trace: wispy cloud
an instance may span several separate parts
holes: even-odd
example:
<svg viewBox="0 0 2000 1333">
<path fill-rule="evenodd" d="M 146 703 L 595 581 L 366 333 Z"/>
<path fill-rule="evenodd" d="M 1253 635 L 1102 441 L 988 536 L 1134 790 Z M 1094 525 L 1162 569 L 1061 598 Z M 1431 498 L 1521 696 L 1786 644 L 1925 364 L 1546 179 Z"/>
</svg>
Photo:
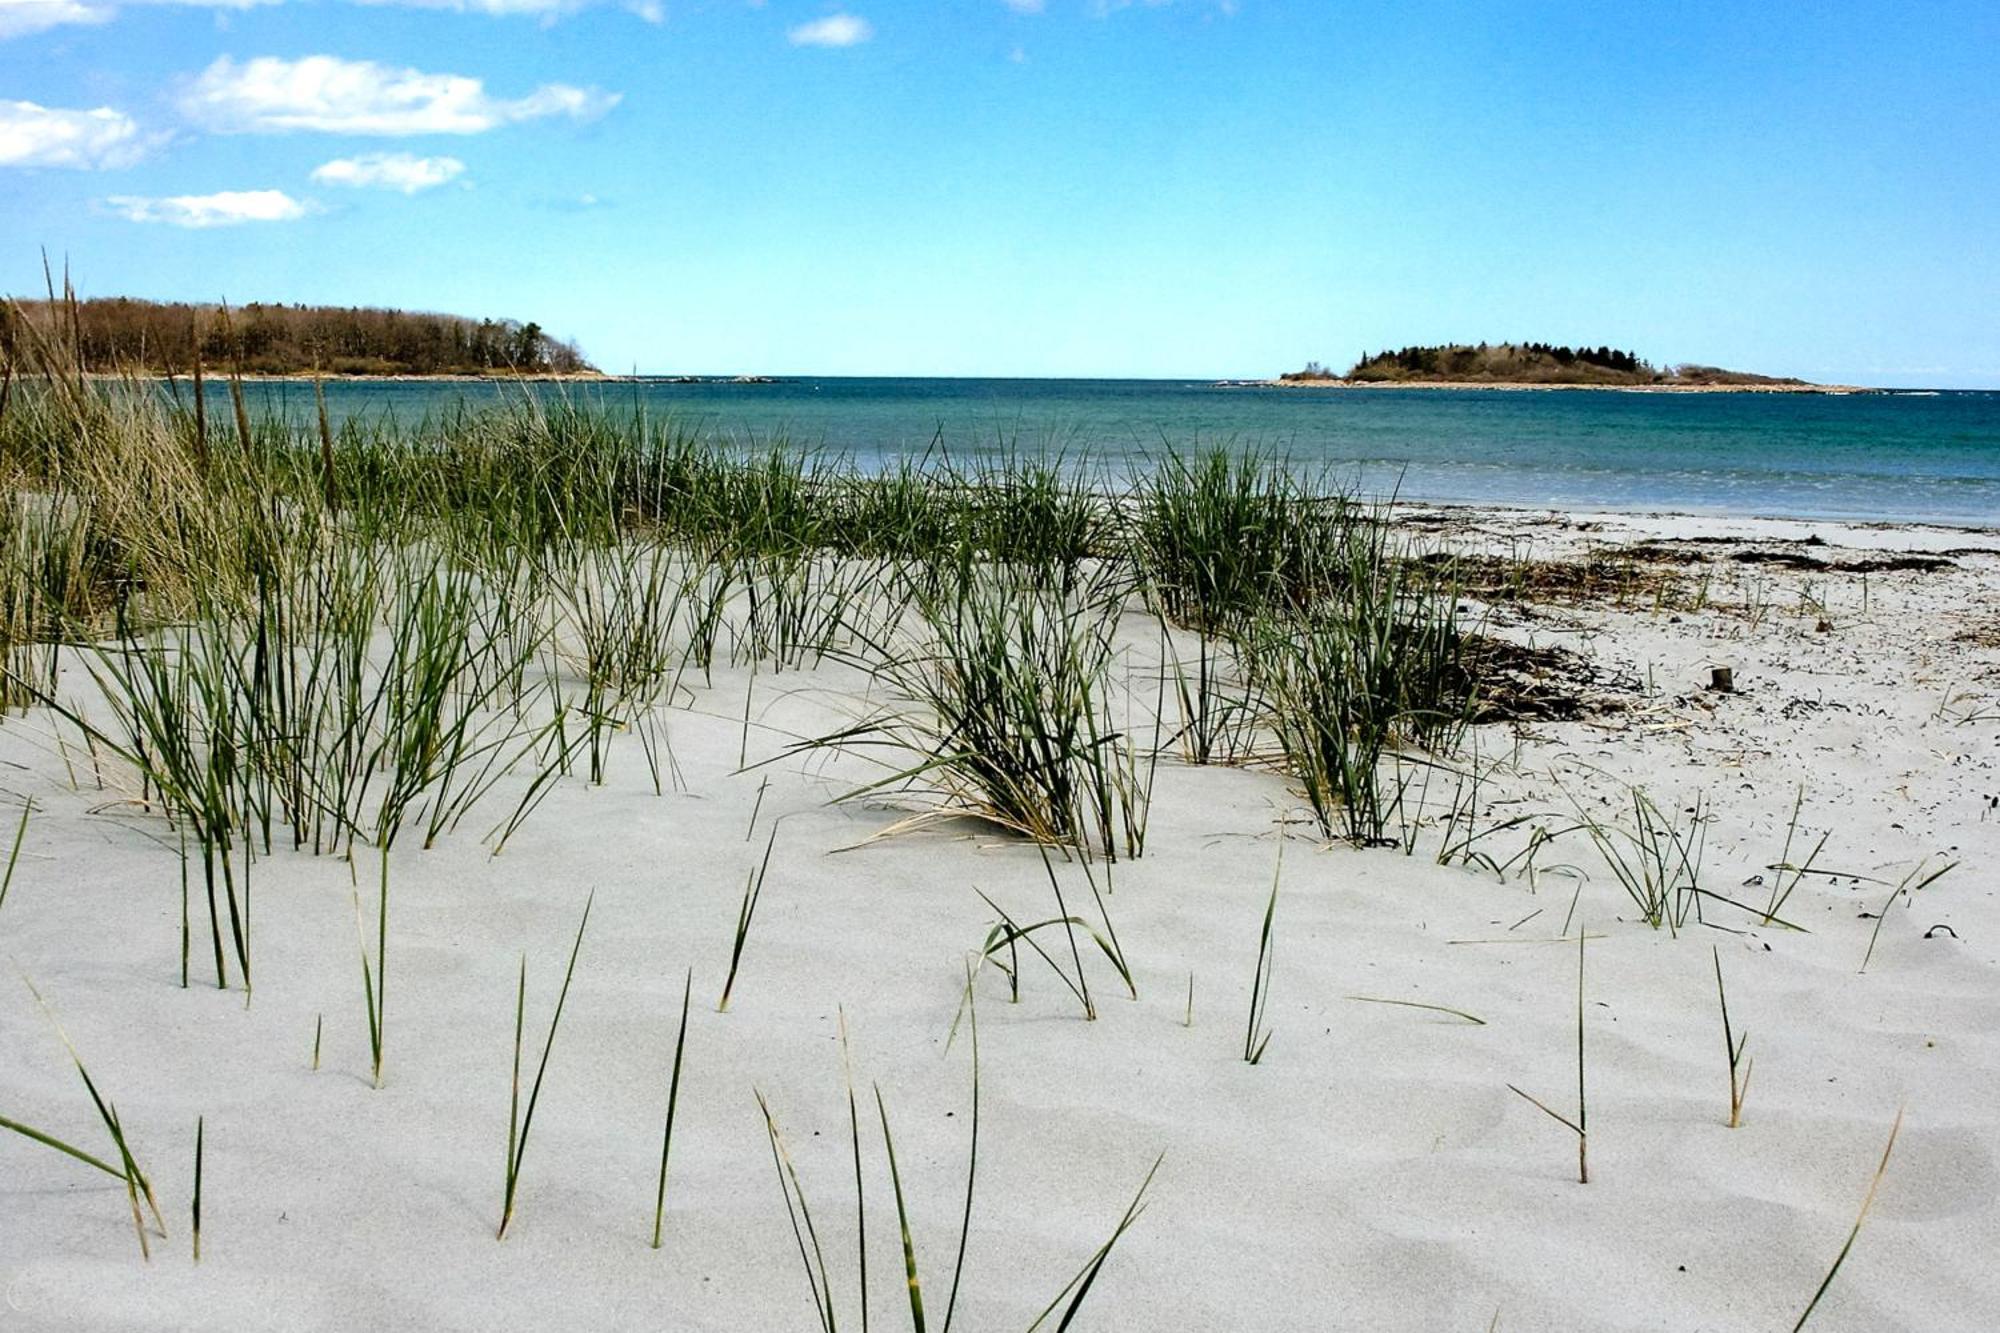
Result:
<svg viewBox="0 0 2000 1333">
<path fill-rule="evenodd" d="M 104 23 L 115 17 L 119 6 L 114 0 L 0 0 L 0 39 L 26 35 L 64 25 Z M 280 3 L 280 0 L 129 0 L 136 3 L 169 4 L 222 9 L 245 9 L 264 4 Z"/>
<path fill-rule="evenodd" d="M 0 166 L 91 169 L 127 166 L 145 154 L 147 142 L 133 118 L 107 107 L 83 110 L 44 107 L 32 102 L 0 100 Z"/>
<path fill-rule="evenodd" d="M 314 169 L 310 178 L 319 183 L 346 187 L 392 190 L 409 195 L 445 184 L 465 172 L 465 163 L 450 156 L 420 157 L 406 152 L 366 154 L 331 160 Z"/>
<path fill-rule="evenodd" d="M 312 211 L 311 206 L 275 189 L 244 191 L 224 191 L 206 195 L 187 195 L 160 197 L 112 196 L 104 201 L 107 208 L 130 221 L 199 229 L 259 222 L 280 222 L 298 220 Z"/>
<path fill-rule="evenodd" d="M 1019 14 L 1039 14 L 1045 11 L 1046 5 L 1046 0 L 1004 0 L 1006 7 Z"/>
<path fill-rule="evenodd" d="M 363 135 L 474 134 L 515 122 L 554 116 L 586 121 L 602 115 L 618 103 L 620 95 L 563 84 L 546 84 L 515 100 L 490 97 L 480 79 L 317 55 L 294 61 L 264 56 L 239 63 L 225 55 L 188 83 L 179 102 L 183 113 L 196 123 L 218 133 L 280 133 L 300 130 Z"/>
<path fill-rule="evenodd" d="M 67 24 L 92 24 L 104 22 L 112 16 L 113 11 L 108 5 L 84 3 L 79 0 L 0 0 L 0 39 L 28 34 Z"/>
<path fill-rule="evenodd" d="M 833 48 L 851 47 L 869 41 L 874 33 L 872 25 L 865 19 L 845 13 L 838 13 L 798 25 L 789 30 L 788 38 L 792 45 Z"/>
<path fill-rule="evenodd" d="M 115 17 L 120 8 L 137 4 L 174 5 L 220 9 L 244 9 L 281 3 L 285 0 L 0 0 L 0 40 L 26 35 L 64 25 L 104 23 Z M 502 16 L 527 16 L 549 22 L 590 8 L 617 3 L 647 21 L 657 23 L 665 16 L 661 0 L 354 0 L 363 5 L 388 5 Z"/>
</svg>

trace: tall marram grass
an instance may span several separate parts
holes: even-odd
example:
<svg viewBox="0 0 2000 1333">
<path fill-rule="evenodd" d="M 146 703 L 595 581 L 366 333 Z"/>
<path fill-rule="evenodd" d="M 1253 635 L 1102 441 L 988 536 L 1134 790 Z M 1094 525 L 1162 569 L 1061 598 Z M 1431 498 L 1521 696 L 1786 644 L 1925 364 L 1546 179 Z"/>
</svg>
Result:
<svg viewBox="0 0 2000 1333">
<path fill-rule="evenodd" d="M 1331 558 L 1321 593 L 1289 615 L 1262 614 L 1248 632 L 1249 678 L 1262 692 L 1268 725 L 1323 832 L 1365 846 L 1394 845 L 1389 831 L 1401 792 L 1382 774 L 1385 760 L 1403 750 L 1442 752 L 1454 748 L 1472 719 L 1477 695 L 1458 618 L 1456 590 L 1431 567 L 1409 559 L 1386 523 L 1352 527 Z"/>
<path fill-rule="evenodd" d="M 1477 691 L 1446 563 L 1415 560 L 1380 514 L 1265 449 L 1212 447 L 1164 454 L 1121 488 L 1087 453 L 1009 443 L 955 460 L 940 447 L 878 469 L 779 438 L 737 444 L 606 400 L 519 388 L 413 419 L 261 415 L 234 384 L 226 412 L 149 379 L 85 376 L 55 302 L 53 320 L 7 305 L 0 322 L 11 390 L 0 420 L 0 705 L 50 704 L 129 769 L 139 800 L 193 835 L 216 900 L 210 950 L 220 982 L 250 971 L 247 869 L 285 830 L 293 849 L 350 856 L 366 841 L 381 854 L 410 826 L 428 846 L 503 786 L 515 811 L 488 835 L 500 846 L 580 754 L 601 783 L 619 737 L 637 737 L 657 791 L 674 768 L 658 711 L 684 701 L 683 681 L 723 660 L 776 671 L 834 656 L 856 662 L 902 704 L 828 743 L 890 746 L 889 784 L 920 788 L 933 812 L 962 813 L 1081 854 L 1138 855 L 1163 731 L 1195 762 L 1277 759 L 1300 786 L 1326 833 L 1366 843 L 1384 838 L 1399 794 L 1392 757 L 1450 747 Z M 1197 640 L 1192 654 L 1168 641 L 1182 726 L 1159 720 L 1169 687 L 1135 688 L 1120 624 L 1149 611 Z"/>
<path fill-rule="evenodd" d="M 1044 567 L 996 565 L 968 567 L 916 595 L 919 626 L 914 635 L 873 645 L 872 668 L 897 699 L 887 710 L 831 735 L 805 742 L 805 748 L 848 747 L 887 750 L 889 775 L 861 789 L 856 796 L 891 788 L 918 788 L 930 801 L 918 818 L 972 817 L 1046 843 L 1093 854 L 1137 856 L 1143 849 L 1152 771 L 1113 700 L 1113 636 L 1121 595 L 1107 576 L 1083 568 L 1052 581 Z"/>
</svg>

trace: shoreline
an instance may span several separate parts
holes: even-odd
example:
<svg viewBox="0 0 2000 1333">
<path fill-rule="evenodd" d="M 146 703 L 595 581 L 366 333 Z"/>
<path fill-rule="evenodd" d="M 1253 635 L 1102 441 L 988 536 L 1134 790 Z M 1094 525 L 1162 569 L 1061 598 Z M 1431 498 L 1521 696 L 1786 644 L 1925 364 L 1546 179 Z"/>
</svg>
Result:
<svg viewBox="0 0 2000 1333">
<path fill-rule="evenodd" d="M 1886 539 L 1900 537 L 1924 539 L 1929 544 L 1906 548 L 1912 550 L 1940 549 L 1953 538 L 1982 537 L 1992 540 L 1995 553 L 2000 555 L 2000 521 L 1982 524 L 1898 518 L 1821 517 L 1643 508 L 1568 508 L 1475 501 L 1442 501 L 1406 499 L 1396 502 L 1394 515 L 1424 522 L 1433 518 L 1470 523 L 1506 521 L 1522 525 L 1598 530 L 1612 524 L 1634 532 L 1673 533 L 1696 539 L 1786 542 L 1809 542 L 1816 537 L 1830 545 L 1880 549 Z"/>
</svg>

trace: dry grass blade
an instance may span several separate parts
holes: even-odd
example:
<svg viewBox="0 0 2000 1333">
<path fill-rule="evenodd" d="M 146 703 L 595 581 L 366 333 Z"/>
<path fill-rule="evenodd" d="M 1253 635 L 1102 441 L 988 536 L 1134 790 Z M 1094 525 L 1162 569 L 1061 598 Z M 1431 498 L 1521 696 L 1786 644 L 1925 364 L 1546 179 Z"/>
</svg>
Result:
<svg viewBox="0 0 2000 1333">
<path fill-rule="evenodd" d="M 1903 1110 L 1899 1108 L 1879 1164 L 1871 1180 L 1855 1223 L 1828 1272 L 1794 1326 L 1793 1333 L 1803 1328 L 1830 1287 L 1853 1247 L 1871 1208 L 1887 1168 L 1903 1119 Z"/>
<path fill-rule="evenodd" d="M 1753 1062 L 1745 1061 L 1744 1054 L 1747 1043 L 1747 1031 L 1739 1037 L 1733 1031 L 1728 1009 L 1725 985 L 1719 958 L 1719 949 L 1712 946 L 1712 950 L 1729 1075 L 1730 1095 L 1730 1112 L 1728 1126 L 1733 1129 L 1740 1126 L 1742 1106 L 1746 1097 Z"/>
<path fill-rule="evenodd" d="M 1345 998 L 1353 1001 L 1387 1005 L 1417 1009 L 1440 1013 L 1463 1019 L 1474 1025 L 1485 1026 L 1486 1021 L 1465 1011 L 1447 1006 L 1397 999 L 1357 995 L 1350 995 Z"/>
</svg>

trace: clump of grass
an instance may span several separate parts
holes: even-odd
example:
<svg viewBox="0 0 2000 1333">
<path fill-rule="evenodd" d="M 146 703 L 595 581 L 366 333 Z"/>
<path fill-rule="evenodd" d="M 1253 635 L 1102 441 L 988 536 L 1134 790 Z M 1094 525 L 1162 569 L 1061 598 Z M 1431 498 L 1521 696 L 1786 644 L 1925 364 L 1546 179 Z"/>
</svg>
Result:
<svg viewBox="0 0 2000 1333">
<path fill-rule="evenodd" d="M 1178 747 L 1184 761 L 1197 765 L 1243 763 L 1256 756 L 1260 722 L 1267 706 L 1260 690 L 1244 676 L 1236 655 L 1217 638 L 1202 634 L 1192 647 L 1193 663 L 1185 662 L 1164 619 L 1161 628 L 1161 651 L 1165 680 L 1171 682 L 1181 724 L 1167 743 Z"/>
<path fill-rule="evenodd" d="M 495 1239 L 503 1239 L 512 1220 L 530 1129 L 580 951 L 594 898 L 594 892 L 586 902 L 524 1113 L 520 1101 L 520 1073 L 525 1019 L 526 955 L 522 954 L 518 985 L 510 1116 L 502 1216 Z"/>
<path fill-rule="evenodd" d="M 691 995 L 692 968 L 685 979 L 683 1008 L 675 1047 L 663 1133 L 656 1196 L 656 1206 L 650 1247 L 660 1249 L 669 1160 L 680 1084 Z"/>
<path fill-rule="evenodd" d="M 1471 719 L 1478 698 L 1466 664 L 1448 567 L 1423 567 L 1403 558 L 1383 523 L 1352 528 L 1327 576 L 1328 593 L 1296 611 L 1259 618 L 1248 635 L 1249 675 L 1265 700 L 1265 722 L 1325 836 L 1344 838 L 1360 846 L 1395 846 L 1388 826 L 1402 794 L 1380 772 L 1385 758 L 1404 749 L 1440 751 L 1454 746 Z"/>
<path fill-rule="evenodd" d="M 1747 1041 L 1747 1031 L 1740 1036 L 1734 1032 L 1729 1015 L 1725 985 L 1719 957 L 1719 948 L 1712 947 L 1712 951 L 1729 1075 L 1729 1102 L 1730 1110 L 1728 1126 L 1733 1129 L 1740 1126 L 1742 1105 L 1746 1096 L 1753 1064 L 1744 1058 Z"/>
<path fill-rule="evenodd" d="M 1697 797 L 1684 825 L 1663 810 L 1640 787 L 1630 789 L 1632 828 L 1612 826 L 1590 815 L 1579 801 L 1572 797 L 1579 823 L 1649 926 L 1678 931 L 1692 912 L 1698 916 L 1701 897 L 1700 872 L 1708 819 L 1705 798 Z"/>
<path fill-rule="evenodd" d="M 1571 1131 L 1577 1138 L 1579 1184 L 1589 1184 L 1585 1045 L 1584 948 L 1588 935 L 1586 930 L 1579 928 L 1578 940 L 1576 1028 L 1577 1036 L 1577 1109 L 1574 1119 L 1553 1109 L 1546 1103 L 1510 1083 L 1507 1087 Z"/>
<path fill-rule="evenodd" d="M 1803 1328 L 1832 1284 L 1856 1242 L 1874 1201 L 1888 1165 L 1903 1119 L 1903 1110 L 1899 1109 L 1877 1168 L 1871 1179 L 1856 1220 L 1834 1262 L 1794 1326 L 1793 1333 Z"/>
<path fill-rule="evenodd" d="M 733 938 L 730 962 L 723 991 L 717 1006 L 719 1012 L 727 1012 L 734 985 L 757 907 L 775 843 L 776 829 L 774 825 L 767 841 L 767 848 L 758 866 L 746 875 L 746 883 Z"/>
<path fill-rule="evenodd" d="M 1347 497 L 1305 485 L 1283 457 L 1256 447 L 1211 446 L 1190 451 L 1170 449 L 1135 483 L 1130 528 L 1133 560 L 1169 618 L 1206 634 L 1239 632 L 1251 619 L 1275 609 L 1305 604 L 1324 589 L 1333 568 L 1327 552 L 1337 549 L 1359 517 Z"/>
<path fill-rule="evenodd" d="M 1059 883 L 1050 873 L 1057 900 L 1059 915 L 1023 925 L 982 890 L 974 890 L 1001 919 L 988 933 L 980 953 L 982 967 L 990 961 L 1008 977 L 1012 1002 L 1019 1001 L 1020 977 L 1018 945 L 1024 941 L 1056 973 L 1081 1006 L 1086 1021 L 1094 1021 L 1097 1015 L 1076 934 L 1080 928 L 1090 937 L 1128 986 L 1128 991 L 1137 997 L 1131 975 L 1115 942 L 1096 930 L 1087 919 L 1069 914 Z M 1062 928 L 1069 949 L 1074 975 L 1041 945 L 1037 933 L 1051 928 Z"/>
<path fill-rule="evenodd" d="M 891 774 L 842 798 L 857 799 L 895 788 L 928 793 L 930 807 L 896 829 L 942 818 L 972 817 L 1048 845 L 1067 847 L 1082 855 L 1135 856 L 1142 851 L 1151 772 L 1110 706 L 1113 635 L 1119 594 L 1106 575 L 1083 572 L 1052 585 L 1031 569 L 994 565 L 941 572 L 916 598 L 923 633 L 916 642 L 871 642 L 872 670 L 902 705 L 798 748 L 882 748 L 900 757 L 887 762 Z"/>
</svg>

